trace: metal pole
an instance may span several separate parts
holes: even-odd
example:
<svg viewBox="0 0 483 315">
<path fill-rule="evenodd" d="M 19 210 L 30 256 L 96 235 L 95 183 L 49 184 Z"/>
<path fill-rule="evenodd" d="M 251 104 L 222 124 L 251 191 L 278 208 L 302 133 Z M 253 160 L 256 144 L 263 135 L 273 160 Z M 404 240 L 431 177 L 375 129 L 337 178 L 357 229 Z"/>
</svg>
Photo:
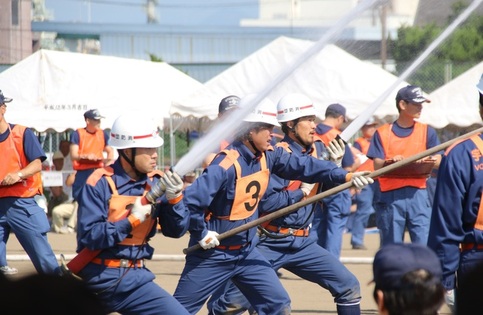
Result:
<svg viewBox="0 0 483 315">
<path fill-rule="evenodd" d="M 174 164 L 175 156 L 175 144 L 174 146 L 175 139 L 174 135 L 172 118 L 170 115 L 170 164 L 171 168 Z"/>
<path fill-rule="evenodd" d="M 388 3 L 383 3 L 381 9 L 381 67 L 386 70 L 387 54 L 387 7 Z"/>
</svg>

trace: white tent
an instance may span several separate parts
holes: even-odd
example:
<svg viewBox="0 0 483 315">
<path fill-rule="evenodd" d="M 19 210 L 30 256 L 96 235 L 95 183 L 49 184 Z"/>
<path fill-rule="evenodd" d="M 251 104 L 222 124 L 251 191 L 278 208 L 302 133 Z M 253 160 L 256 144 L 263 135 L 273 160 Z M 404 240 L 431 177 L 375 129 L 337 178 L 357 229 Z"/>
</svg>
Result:
<svg viewBox="0 0 483 315">
<path fill-rule="evenodd" d="M 420 121 L 429 124 L 435 128 L 443 128 L 449 125 L 453 125 L 459 127 L 468 127 L 474 124 L 481 124 L 481 119 L 479 114 L 478 95 L 477 85 L 483 72 L 483 62 L 480 63 L 454 79 L 432 92 L 428 97 L 432 102 L 425 105 L 421 116 Z"/>
<path fill-rule="evenodd" d="M 147 119 L 152 118 L 162 128 L 164 119 L 170 119 L 169 111 L 172 99 L 183 97 L 202 87 L 201 83 L 166 63 L 153 62 L 133 59 L 44 50 L 40 50 L 0 74 L 0 88 L 6 96 L 11 97 L 15 100 L 8 105 L 7 118 L 8 122 L 21 124 L 39 131 L 53 130 L 60 132 L 85 126 L 83 114 L 86 110 L 97 108 L 105 118 L 102 123 L 102 128 L 110 128 L 114 120 L 122 113 L 140 112 L 145 114 Z M 195 107 L 182 112 L 196 117 L 205 116 Z"/>
<path fill-rule="evenodd" d="M 369 62 L 365 62 L 360 60 L 334 45 L 327 45 L 317 54 L 308 60 L 269 93 L 268 97 L 275 103 L 285 94 L 292 92 L 304 93 L 312 99 L 322 119 L 328 106 L 332 103 L 342 103 L 347 109 L 347 115 L 349 119 L 354 119 L 370 105 L 397 80 L 396 76 Z M 216 119 L 219 101 L 227 95 L 234 94 L 242 97 L 247 94 L 259 92 L 288 67 L 301 55 L 310 48 L 313 42 L 285 37 L 280 37 L 205 83 L 204 87 L 184 99 L 176 99 L 173 104 L 172 111 L 184 113 L 195 106 L 200 110 L 207 113 L 211 119 Z M 396 91 L 380 105 L 373 115 L 380 119 L 391 119 L 397 115 L 395 100 Z M 398 88 L 408 84 L 402 82 Z"/>
</svg>

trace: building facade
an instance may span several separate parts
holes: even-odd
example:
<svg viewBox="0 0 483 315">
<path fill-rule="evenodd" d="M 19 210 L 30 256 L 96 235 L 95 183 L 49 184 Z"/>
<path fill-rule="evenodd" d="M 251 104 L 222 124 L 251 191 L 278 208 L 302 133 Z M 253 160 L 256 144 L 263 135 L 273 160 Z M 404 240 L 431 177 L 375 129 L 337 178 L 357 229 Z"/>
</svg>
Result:
<svg viewBox="0 0 483 315">
<path fill-rule="evenodd" d="M 4 65 L 13 64 L 27 57 L 32 54 L 32 49 L 31 14 L 31 0 L 2 0 L 0 3 L 0 65 Z"/>
</svg>

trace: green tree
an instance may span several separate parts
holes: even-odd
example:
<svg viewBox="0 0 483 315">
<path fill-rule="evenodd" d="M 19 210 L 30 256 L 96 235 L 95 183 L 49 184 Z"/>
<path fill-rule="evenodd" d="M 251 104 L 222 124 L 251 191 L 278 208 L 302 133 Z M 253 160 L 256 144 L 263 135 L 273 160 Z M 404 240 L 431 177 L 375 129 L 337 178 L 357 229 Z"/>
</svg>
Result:
<svg viewBox="0 0 483 315">
<path fill-rule="evenodd" d="M 412 84 L 421 86 L 428 93 L 444 84 L 450 71 L 452 79 L 483 60 L 483 20 L 481 14 L 470 18 L 451 34 L 451 36 L 437 48 L 429 58 L 417 69 L 410 76 L 407 80 Z M 389 46 L 396 64 L 396 74 L 401 74 L 437 37 L 446 27 L 439 27 L 435 23 L 431 23 L 422 27 L 416 26 L 403 26 L 398 29 L 398 36 L 397 40 L 390 41 Z M 449 18 L 449 22 L 458 16 L 459 13 L 468 5 L 461 1 L 453 4 L 453 13 Z"/>
<path fill-rule="evenodd" d="M 163 59 L 152 53 L 148 53 L 150 60 L 150 61 L 155 62 L 163 62 Z"/>
</svg>

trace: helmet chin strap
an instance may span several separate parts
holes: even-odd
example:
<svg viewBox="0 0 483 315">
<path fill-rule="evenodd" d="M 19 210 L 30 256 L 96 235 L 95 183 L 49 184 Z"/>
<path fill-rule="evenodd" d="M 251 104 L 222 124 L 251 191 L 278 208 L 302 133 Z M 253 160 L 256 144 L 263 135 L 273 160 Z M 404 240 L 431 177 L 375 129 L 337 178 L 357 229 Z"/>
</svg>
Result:
<svg viewBox="0 0 483 315">
<path fill-rule="evenodd" d="M 144 173 L 139 172 L 135 166 L 135 162 L 136 148 L 131 148 L 131 152 L 132 158 L 131 160 L 125 153 L 124 150 L 120 150 L 119 155 L 123 158 L 125 159 L 135 172 L 138 177 L 145 175 Z"/>
<path fill-rule="evenodd" d="M 294 119 L 296 120 L 293 120 L 294 124 L 293 127 L 289 128 L 294 134 L 295 138 L 298 140 L 299 144 L 305 147 L 306 145 L 296 130 L 296 126 L 297 126 L 299 120 L 298 119 Z"/>
<path fill-rule="evenodd" d="M 257 155 L 261 154 L 261 151 L 259 150 L 258 149 L 255 145 L 252 139 L 249 139 L 248 141 L 252 148 L 255 152 L 255 155 Z"/>
</svg>

